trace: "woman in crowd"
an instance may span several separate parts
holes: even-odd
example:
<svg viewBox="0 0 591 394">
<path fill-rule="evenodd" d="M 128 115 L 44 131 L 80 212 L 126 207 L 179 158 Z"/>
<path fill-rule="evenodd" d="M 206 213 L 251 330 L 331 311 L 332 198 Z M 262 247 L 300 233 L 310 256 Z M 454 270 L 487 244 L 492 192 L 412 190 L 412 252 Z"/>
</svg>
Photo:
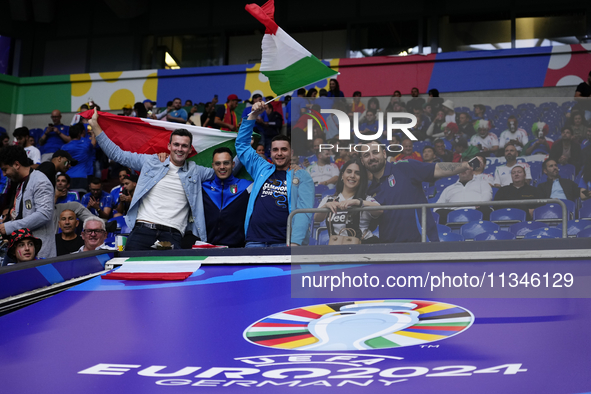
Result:
<svg viewBox="0 0 591 394">
<path fill-rule="evenodd" d="M 329 84 L 329 90 L 327 93 L 327 97 L 344 97 L 344 93 L 340 90 L 340 86 L 337 80 L 335 79 L 330 79 Z"/>
<path fill-rule="evenodd" d="M 332 213 L 315 213 L 314 218 L 315 222 L 320 222 L 327 218 L 327 226 L 332 235 L 347 235 L 343 229 L 353 229 L 350 235 L 360 239 L 362 243 L 374 243 L 380 241 L 369 229 L 371 220 L 379 217 L 383 211 L 379 211 L 347 212 L 350 207 L 378 206 L 381 205 L 372 197 L 367 195 L 368 181 L 368 176 L 366 171 L 359 158 L 353 158 L 342 166 L 336 186 L 336 193 L 332 196 L 326 196 L 320 203 L 319 208 L 329 208 Z"/>
<path fill-rule="evenodd" d="M 33 235 L 30 229 L 20 229 L 13 232 L 10 236 L 7 253 L 7 256 L 14 262 L 7 265 L 35 260 L 38 253 L 42 246 L 42 241 L 34 236 Z"/>
</svg>

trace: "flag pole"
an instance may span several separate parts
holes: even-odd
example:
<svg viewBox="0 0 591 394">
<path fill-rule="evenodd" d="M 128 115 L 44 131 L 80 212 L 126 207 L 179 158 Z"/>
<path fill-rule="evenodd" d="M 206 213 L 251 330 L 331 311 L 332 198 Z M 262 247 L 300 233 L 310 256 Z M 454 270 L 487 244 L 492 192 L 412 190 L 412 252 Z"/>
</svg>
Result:
<svg viewBox="0 0 591 394">
<path fill-rule="evenodd" d="M 264 105 L 266 105 L 276 100 L 280 97 L 286 94 L 286 93 L 283 94 L 278 96 L 264 103 Z M 252 110 L 247 116 L 247 117 L 251 115 L 253 112 Z"/>
</svg>

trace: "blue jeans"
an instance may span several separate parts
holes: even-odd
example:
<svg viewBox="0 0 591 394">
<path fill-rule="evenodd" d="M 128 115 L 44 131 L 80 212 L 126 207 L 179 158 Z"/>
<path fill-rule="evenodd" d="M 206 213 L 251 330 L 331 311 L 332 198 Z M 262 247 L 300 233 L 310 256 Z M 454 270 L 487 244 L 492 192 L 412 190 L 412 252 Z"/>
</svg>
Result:
<svg viewBox="0 0 591 394">
<path fill-rule="evenodd" d="M 155 250 L 150 247 L 157 241 L 166 241 L 171 242 L 175 249 L 181 249 L 181 241 L 182 235 L 178 232 L 174 232 L 162 230 L 152 229 L 140 226 L 135 226 L 128 237 L 125 248 L 126 251 L 149 250 Z"/>
<path fill-rule="evenodd" d="M 245 248 L 250 248 L 269 247 L 282 247 L 286 246 L 286 243 L 282 243 L 262 242 L 247 242 L 245 246 Z"/>
</svg>

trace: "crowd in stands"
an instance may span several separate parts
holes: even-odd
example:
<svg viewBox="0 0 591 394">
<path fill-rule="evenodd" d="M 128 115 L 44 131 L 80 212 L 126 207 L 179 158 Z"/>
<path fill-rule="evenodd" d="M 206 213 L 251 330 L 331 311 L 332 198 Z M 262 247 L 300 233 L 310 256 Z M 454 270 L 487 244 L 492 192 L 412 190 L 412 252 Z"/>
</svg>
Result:
<svg viewBox="0 0 591 394">
<path fill-rule="evenodd" d="M 122 107 L 122 115 L 157 119 L 181 124 L 170 138 L 169 151 L 158 156 L 136 155 L 121 150 L 102 132 L 95 117 L 87 121 L 76 114 L 70 125 L 63 125 L 60 110 L 51 112 L 51 123 L 44 130 L 14 129 L 12 142 L 6 133 L 0 134 L 2 175 L 0 182 L 2 217 L 0 231 L 7 242 L 9 260 L 16 262 L 36 255 L 41 258 L 108 247 L 105 241 L 126 218 L 130 233 L 127 243 L 128 250 L 148 249 L 157 241 L 167 241 L 176 248 L 189 247 L 197 240 L 234 247 L 285 246 L 287 214 L 297 208 L 326 207 L 332 212 L 296 216 L 291 237 L 293 246 L 310 243 L 338 243 L 349 237 L 355 243 L 402 242 L 419 241 L 421 230 L 417 220 L 420 210 L 378 210 L 356 211 L 349 208 L 434 202 L 441 203 L 481 202 L 476 206 L 436 208 L 428 218 L 427 236 L 430 241 L 446 240 L 448 223 L 463 223 L 456 218 L 461 212 L 476 211 L 476 221 L 493 222 L 493 211 L 510 210 L 523 212 L 525 221 L 536 220 L 538 204 L 489 207 L 485 202 L 553 198 L 573 202 L 570 219 L 589 219 L 591 188 L 591 134 L 588 89 L 578 86 L 575 100 L 555 103 L 488 106 L 456 107 L 432 88 L 424 99 L 414 87 L 408 101 L 396 90 L 383 110 L 379 98 L 364 98 L 359 90 L 346 100 L 337 80 L 330 80 L 329 90 L 299 89 L 293 101 L 289 96 L 281 101 L 255 93 L 239 116 L 236 111 L 241 100 L 233 93 L 220 105 L 216 96 L 208 103 L 196 105 L 176 97 L 160 110 L 150 100 Z M 183 129 L 184 123 L 238 133 L 235 150 L 221 147 L 213 153 L 211 169 L 186 161 L 193 135 Z M 386 139 L 384 112 L 412 113 L 417 122 L 408 129 L 414 140 L 401 127 Z M 320 109 L 338 109 L 349 116 L 353 137 L 349 140 L 339 140 L 338 116 L 326 115 L 318 122 Z M 92 102 L 82 105 L 80 111 L 101 108 Z M 243 167 L 254 182 L 237 176 Z M 394 118 L 394 124 L 404 125 L 410 119 Z"/>
</svg>

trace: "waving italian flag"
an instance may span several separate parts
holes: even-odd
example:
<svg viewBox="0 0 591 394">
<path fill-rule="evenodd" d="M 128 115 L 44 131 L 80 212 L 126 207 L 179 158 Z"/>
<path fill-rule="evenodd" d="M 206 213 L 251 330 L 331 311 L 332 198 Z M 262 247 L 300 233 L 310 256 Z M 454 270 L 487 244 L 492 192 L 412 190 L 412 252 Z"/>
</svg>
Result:
<svg viewBox="0 0 591 394">
<path fill-rule="evenodd" d="M 273 92 L 279 96 L 292 91 L 338 74 L 324 64 L 290 36 L 274 22 L 274 0 L 270 0 L 261 7 L 255 4 L 247 4 L 245 9 L 267 28 L 262 43 L 262 56 L 260 72 L 268 78 Z"/>
</svg>

